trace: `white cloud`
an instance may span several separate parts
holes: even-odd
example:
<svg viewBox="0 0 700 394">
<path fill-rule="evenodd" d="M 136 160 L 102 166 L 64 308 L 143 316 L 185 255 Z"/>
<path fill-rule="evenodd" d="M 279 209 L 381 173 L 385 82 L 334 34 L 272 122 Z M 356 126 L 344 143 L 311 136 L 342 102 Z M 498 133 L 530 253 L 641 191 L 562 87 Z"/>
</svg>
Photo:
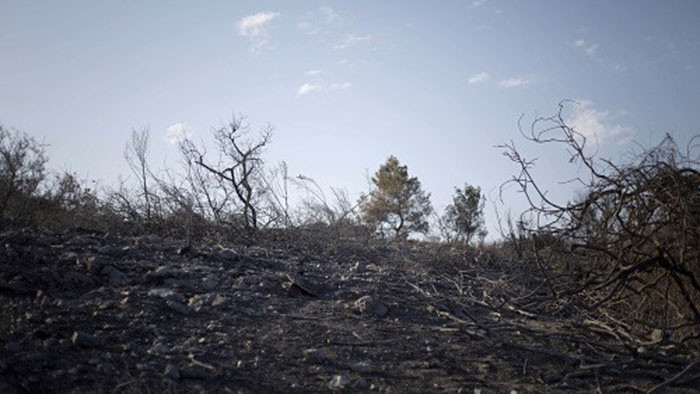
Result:
<svg viewBox="0 0 700 394">
<path fill-rule="evenodd" d="M 598 48 L 598 44 L 592 44 L 584 49 L 584 52 L 589 56 L 595 56 L 595 55 L 597 52 Z"/>
<path fill-rule="evenodd" d="M 468 79 L 468 83 L 471 84 L 476 84 L 486 82 L 490 80 L 490 76 L 487 72 L 482 72 L 477 74 L 473 75 Z"/>
<path fill-rule="evenodd" d="M 574 45 L 582 50 L 587 56 L 591 57 L 595 57 L 598 51 L 599 45 L 596 43 L 589 44 L 583 39 L 579 39 L 574 42 Z"/>
<path fill-rule="evenodd" d="M 314 70 L 310 70 L 305 73 L 306 75 L 311 76 L 320 74 L 323 71 L 319 69 L 312 69 Z"/>
<path fill-rule="evenodd" d="M 609 111 L 596 109 L 592 101 L 583 99 L 575 101 L 572 107 L 572 112 L 565 119 L 568 125 L 572 127 L 577 132 L 584 136 L 589 141 L 597 144 L 616 136 L 622 136 L 633 132 L 632 128 L 615 122 L 618 118 L 625 115 L 625 111 L 619 111 L 613 114 Z"/>
<path fill-rule="evenodd" d="M 167 127 L 165 131 L 165 141 L 171 144 L 175 144 L 185 138 L 190 138 L 190 133 L 187 129 L 187 125 L 184 121 L 179 123 L 176 123 Z"/>
<path fill-rule="evenodd" d="M 353 86 L 352 85 L 350 82 L 343 82 L 341 83 L 334 83 L 330 84 L 328 90 L 332 91 L 339 90 L 345 90 Z"/>
<path fill-rule="evenodd" d="M 352 87 L 352 83 L 348 82 L 335 82 L 327 85 L 316 83 L 311 84 L 309 83 L 305 83 L 298 88 L 297 92 L 297 96 L 302 96 L 313 93 L 328 92 L 346 90 Z"/>
<path fill-rule="evenodd" d="M 530 84 L 530 81 L 526 79 L 522 78 L 508 78 L 510 79 L 501 80 L 498 85 L 504 88 L 509 88 L 524 87 Z"/>
<path fill-rule="evenodd" d="M 342 49 L 354 46 L 360 43 L 372 40 L 373 37 L 370 35 L 355 36 L 357 35 L 349 34 L 335 46 L 334 49 Z"/>
<path fill-rule="evenodd" d="M 309 94 L 315 92 L 319 92 L 323 89 L 320 85 L 314 84 L 305 83 L 297 89 L 297 96 L 301 96 Z"/>
<path fill-rule="evenodd" d="M 271 12 L 261 12 L 243 17 L 243 18 L 238 21 L 238 33 L 240 36 L 247 37 L 252 45 L 251 49 L 254 53 L 267 44 L 268 28 L 271 22 L 280 15 L 278 12 Z"/>
<path fill-rule="evenodd" d="M 487 1 L 488 0 L 473 0 L 470 5 L 470 8 L 476 8 L 484 5 Z"/>
</svg>

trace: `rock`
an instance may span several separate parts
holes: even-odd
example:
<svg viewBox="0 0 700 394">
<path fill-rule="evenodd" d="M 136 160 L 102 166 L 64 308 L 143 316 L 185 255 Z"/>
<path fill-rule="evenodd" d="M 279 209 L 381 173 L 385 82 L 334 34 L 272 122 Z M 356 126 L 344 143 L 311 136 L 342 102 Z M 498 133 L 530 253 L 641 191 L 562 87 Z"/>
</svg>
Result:
<svg viewBox="0 0 700 394">
<path fill-rule="evenodd" d="M 286 276 L 288 280 L 282 283 L 282 287 L 286 290 L 290 296 L 297 296 L 301 295 L 313 297 L 318 297 L 318 293 L 314 287 L 307 281 L 298 276 L 293 276 L 289 274 Z"/>
<path fill-rule="evenodd" d="M 350 382 L 349 378 L 343 375 L 335 375 L 331 380 L 329 383 L 329 387 L 330 389 L 335 391 L 344 389 Z"/>
<path fill-rule="evenodd" d="M 363 262 L 358 260 L 355 264 L 353 268 L 355 272 L 360 273 L 362 273 L 366 271 L 365 265 Z"/>
<path fill-rule="evenodd" d="M 657 343 L 662 341 L 664 337 L 664 333 L 661 329 L 655 328 L 657 329 L 653 329 L 650 335 L 650 338 L 653 343 Z"/>
<path fill-rule="evenodd" d="M 111 284 L 119 286 L 127 284 L 129 280 L 127 275 L 118 269 L 111 266 L 106 266 L 102 271 L 102 275 L 106 276 Z"/>
<path fill-rule="evenodd" d="M 176 254 L 179 256 L 184 256 L 189 254 L 193 252 L 192 248 L 188 246 L 185 246 L 181 247 L 176 250 Z"/>
<path fill-rule="evenodd" d="M 166 345 L 162 343 L 158 342 L 156 342 L 148 351 L 149 354 L 157 354 L 159 355 L 167 353 L 170 351 L 170 348 Z"/>
<path fill-rule="evenodd" d="M 303 352 L 304 358 L 308 361 L 316 364 L 320 364 L 324 363 L 327 359 L 325 352 L 321 349 L 318 349 L 312 348 L 313 349 L 308 349 Z"/>
<path fill-rule="evenodd" d="M 216 254 L 216 258 L 219 260 L 228 261 L 236 261 L 239 259 L 239 255 L 234 250 L 228 249 L 223 249 Z"/>
<path fill-rule="evenodd" d="M 370 373 L 372 372 L 372 368 L 370 364 L 369 363 L 365 361 L 361 361 L 350 365 L 350 369 L 355 372 L 360 373 Z"/>
<path fill-rule="evenodd" d="M 75 331 L 71 337 L 72 343 L 78 346 L 85 347 L 95 347 L 98 343 L 95 337 L 87 333 L 83 332 Z"/>
<path fill-rule="evenodd" d="M 106 375 L 113 375 L 114 373 L 114 369 L 113 364 L 108 362 L 106 362 L 98 364 L 97 368 L 97 372 Z"/>
<path fill-rule="evenodd" d="M 103 257 L 99 256 L 90 256 L 82 260 L 82 264 L 90 274 L 96 275 L 100 273 L 102 269 L 107 263 L 107 262 Z"/>
<path fill-rule="evenodd" d="M 167 364 L 167 365 L 163 374 L 167 378 L 175 380 L 179 379 L 181 375 L 180 370 L 178 367 L 172 364 Z"/>
<path fill-rule="evenodd" d="M 196 312 L 199 312 L 207 306 L 211 305 L 214 295 L 209 293 L 205 294 L 198 294 L 191 297 L 188 301 L 188 307 Z"/>
<path fill-rule="evenodd" d="M 180 376 L 185 379 L 208 379 L 209 375 L 206 369 L 200 365 L 194 364 L 190 364 L 180 369 Z"/>
<path fill-rule="evenodd" d="M 153 270 L 150 271 L 145 274 L 145 281 L 157 281 L 166 279 L 171 278 L 179 277 L 183 275 L 182 271 L 165 266 L 160 266 Z"/>
<path fill-rule="evenodd" d="M 5 350 L 9 352 L 10 353 L 16 353 L 20 351 L 21 349 L 21 347 L 19 343 L 15 341 L 10 341 L 5 344 Z"/>
<path fill-rule="evenodd" d="M 152 289 L 148 291 L 148 296 L 154 296 L 159 297 L 171 301 L 181 303 L 185 303 L 185 297 L 181 294 L 170 289 L 156 288 L 157 289 Z"/>
<path fill-rule="evenodd" d="M 189 315 L 192 311 L 183 304 L 182 303 L 170 300 L 167 300 L 166 303 L 167 306 L 174 311 L 184 315 Z"/>
<path fill-rule="evenodd" d="M 365 390 L 369 388 L 371 386 L 370 385 L 366 379 L 362 377 L 361 377 L 355 381 L 354 386 L 357 389 L 361 390 Z"/>
<path fill-rule="evenodd" d="M 388 312 L 388 307 L 378 300 L 371 296 L 367 295 L 360 298 L 354 302 L 353 306 L 355 311 L 363 315 L 372 315 L 380 318 L 386 316 Z"/>
<path fill-rule="evenodd" d="M 123 257 L 128 253 L 129 249 L 128 247 L 123 248 L 113 245 L 106 245 L 97 249 L 97 253 L 108 256 L 113 257 Z"/>
<path fill-rule="evenodd" d="M 246 249 L 246 254 L 247 254 L 252 257 L 267 257 L 268 255 L 268 250 L 260 246 L 251 246 L 247 248 Z"/>
<path fill-rule="evenodd" d="M 211 291 L 215 289 L 218 285 L 220 281 L 220 279 L 218 275 L 212 273 L 212 274 L 207 275 L 202 281 L 201 285 L 203 289 L 207 291 Z"/>
<path fill-rule="evenodd" d="M 212 302 L 212 306 L 215 307 L 216 307 L 227 304 L 229 301 L 229 299 L 223 295 L 217 294 Z"/>
<path fill-rule="evenodd" d="M 194 279 L 190 278 L 182 279 L 174 278 L 171 278 L 163 280 L 163 284 L 169 287 L 180 288 L 189 291 L 197 291 L 199 290 L 198 286 L 199 282 Z"/>
</svg>

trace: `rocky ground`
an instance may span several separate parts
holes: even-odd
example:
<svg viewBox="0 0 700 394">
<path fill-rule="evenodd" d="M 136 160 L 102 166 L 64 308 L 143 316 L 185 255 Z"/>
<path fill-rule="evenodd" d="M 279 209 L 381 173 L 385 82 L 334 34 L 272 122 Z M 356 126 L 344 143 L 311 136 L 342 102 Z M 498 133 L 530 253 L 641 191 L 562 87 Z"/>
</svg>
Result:
<svg viewBox="0 0 700 394">
<path fill-rule="evenodd" d="M 0 237 L 0 393 L 47 392 L 106 392 L 147 393 L 170 392 L 299 393 L 336 391 L 347 392 L 425 393 L 430 392 L 497 393 L 565 391 L 582 392 L 692 392 L 700 383 L 697 348 L 665 338 L 662 332 L 632 333 L 619 324 L 550 304 L 526 302 L 541 292 L 538 287 L 522 289 L 505 274 L 513 267 L 468 265 L 438 268 L 411 247 L 372 249 L 377 253 L 313 254 L 290 243 L 246 246 L 214 241 L 189 247 L 181 240 L 156 236 L 130 237 L 95 234 L 52 235 L 29 232 L 5 232 Z"/>
</svg>

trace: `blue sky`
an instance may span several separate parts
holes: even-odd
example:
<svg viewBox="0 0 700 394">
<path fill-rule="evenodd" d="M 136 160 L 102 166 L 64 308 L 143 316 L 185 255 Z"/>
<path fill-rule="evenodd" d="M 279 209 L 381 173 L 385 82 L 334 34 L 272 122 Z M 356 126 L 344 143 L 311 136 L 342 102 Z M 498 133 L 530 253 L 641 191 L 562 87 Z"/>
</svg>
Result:
<svg viewBox="0 0 700 394">
<path fill-rule="evenodd" d="M 564 165 L 561 152 L 525 145 L 517 136 L 517 120 L 523 113 L 527 123 L 536 115 L 552 115 L 561 99 L 577 99 L 567 114 L 567 120 L 594 141 L 600 155 L 615 159 L 635 146 L 656 143 L 668 131 L 682 144 L 700 132 L 697 117 L 700 100 L 700 3 L 693 1 L 438 1 L 225 1 L 111 2 L 77 1 L 45 2 L 0 0 L 0 122 L 46 140 L 53 169 L 77 171 L 82 177 L 110 182 L 130 173 L 123 159 L 123 146 L 132 128 L 148 127 L 152 135 L 152 166 L 176 166 L 178 158 L 173 140 L 186 133 L 196 139 L 207 139 L 211 128 L 229 120 L 233 111 L 246 115 L 254 131 L 270 123 L 276 128 L 266 158 L 271 165 L 285 159 L 292 175 L 305 174 L 325 187 L 343 187 L 354 195 L 367 190 L 366 178 L 392 153 L 418 177 L 439 211 L 449 202 L 454 186 L 479 185 L 490 196 L 517 169 L 493 146 L 514 139 L 528 155 L 541 157 L 537 173 L 552 192 L 566 199 L 572 191 L 554 182 L 570 178 L 577 170 Z M 506 205 L 518 212 L 525 204 L 513 192 L 506 197 Z M 494 233 L 493 207 L 487 204 L 487 221 Z"/>
</svg>

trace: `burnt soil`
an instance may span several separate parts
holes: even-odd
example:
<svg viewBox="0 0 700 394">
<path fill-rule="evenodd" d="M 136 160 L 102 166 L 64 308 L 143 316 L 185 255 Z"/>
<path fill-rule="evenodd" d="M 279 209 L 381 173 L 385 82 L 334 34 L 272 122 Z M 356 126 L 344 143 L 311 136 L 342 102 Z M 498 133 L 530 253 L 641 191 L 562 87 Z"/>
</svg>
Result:
<svg viewBox="0 0 700 394">
<path fill-rule="evenodd" d="M 302 241 L 270 237 L 253 246 L 218 239 L 187 246 L 184 240 L 157 236 L 121 236 L 95 233 L 59 235 L 25 231 L 0 233 L 0 393 L 123 392 L 127 393 L 192 392 L 272 393 L 345 392 L 423 393 L 434 392 L 490 393 L 591 392 L 689 392 L 700 385 L 697 347 L 671 340 L 656 332 L 633 332 L 627 324 L 598 312 L 583 311 L 564 300 L 551 300 L 542 281 L 533 274 L 524 275 L 522 262 L 485 261 L 477 254 L 433 252 L 427 244 L 394 244 L 309 236 Z"/>
</svg>

